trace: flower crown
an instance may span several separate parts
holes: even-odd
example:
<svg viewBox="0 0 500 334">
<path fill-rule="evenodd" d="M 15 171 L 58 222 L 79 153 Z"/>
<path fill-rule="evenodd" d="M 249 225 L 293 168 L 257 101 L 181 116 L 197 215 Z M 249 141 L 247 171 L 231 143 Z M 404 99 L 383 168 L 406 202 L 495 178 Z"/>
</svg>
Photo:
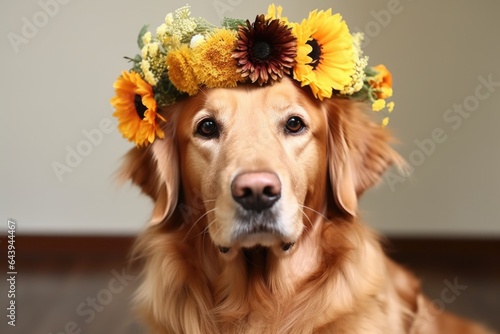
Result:
<svg viewBox="0 0 500 334">
<path fill-rule="evenodd" d="M 165 137 L 160 124 L 167 121 L 156 111 L 185 97 L 195 95 L 202 87 L 213 88 L 234 88 L 240 83 L 250 82 L 262 86 L 279 81 L 286 75 L 299 82 L 302 87 L 308 86 L 315 97 L 321 100 L 336 95 L 369 102 L 376 112 L 386 109 L 391 113 L 395 103 L 385 101 L 392 96 L 392 76 L 384 65 L 368 67 L 368 58 L 361 49 L 363 33 L 351 34 L 340 14 L 332 14 L 331 10 L 311 11 L 308 18 L 299 23 L 295 23 L 282 16 L 282 6 L 269 5 L 267 14 L 257 15 L 255 22 L 225 18 L 219 27 L 212 25 L 204 19 L 191 17 L 190 9 L 188 5 L 166 15 L 165 22 L 157 28 L 155 38 L 145 25 L 139 33 L 138 42 L 141 53 L 132 58 L 126 58 L 134 64 L 130 71 L 124 71 L 114 84 L 117 95 L 110 100 L 119 122 L 118 128 L 124 137 L 140 146 L 152 143 L 156 139 Z M 389 118 L 385 117 L 382 121 L 383 126 L 387 125 Z"/>
</svg>

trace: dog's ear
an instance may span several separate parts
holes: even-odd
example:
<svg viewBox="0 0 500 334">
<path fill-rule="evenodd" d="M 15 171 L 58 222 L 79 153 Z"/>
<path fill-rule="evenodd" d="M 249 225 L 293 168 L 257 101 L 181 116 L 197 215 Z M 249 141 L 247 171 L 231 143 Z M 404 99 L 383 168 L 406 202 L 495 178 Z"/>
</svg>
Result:
<svg viewBox="0 0 500 334">
<path fill-rule="evenodd" d="M 154 202 L 154 208 L 151 220 L 151 224 L 157 224 L 169 218 L 177 205 L 179 189 L 179 171 L 177 154 L 173 137 L 165 135 L 165 139 L 156 139 L 154 143 L 149 147 L 143 148 L 134 148 L 129 151 L 119 174 L 119 179 L 122 181 L 130 180 L 135 184 L 141 188 L 142 192 L 151 197 Z"/>
<path fill-rule="evenodd" d="M 340 209 L 352 216 L 356 216 L 359 196 L 378 181 L 386 169 L 393 164 L 400 166 L 404 164 L 403 160 L 389 145 L 391 137 L 386 128 L 370 120 L 367 115 L 365 103 L 344 99 L 333 98 L 323 102 L 328 122 L 328 152 L 329 176 L 336 203 Z"/>
</svg>

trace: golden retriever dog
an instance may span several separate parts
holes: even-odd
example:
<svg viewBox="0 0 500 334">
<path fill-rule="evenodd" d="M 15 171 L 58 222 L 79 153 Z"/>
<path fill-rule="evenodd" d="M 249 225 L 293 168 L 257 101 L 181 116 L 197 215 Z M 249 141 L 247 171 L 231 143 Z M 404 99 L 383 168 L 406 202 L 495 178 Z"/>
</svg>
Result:
<svg viewBox="0 0 500 334">
<path fill-rule="evenodd" d="M 400 165 L 403 161 L 389 145 L 391 138 L 387 130 L 369 119 L 364 103 L 335 96 L 320 102 L 294 81 L 284 76 L 282 81 L 268 86 L 242 85 L 236 88 L 206 89 L 163 110 L 165 139 L 156 141 L 149 147 L 131 149 L 121 175 L 136 184 L 155 201 L 150 227 L 139 237 L 135 248 L 137 255 L 144 260 L 143 281 L 137 297 L 140 310 L 152 333 L 200 334 L 211 333 L 299 334 L 306 333 L 383 334 L 490 333 L 487 329 L 437 309 L 421 292 L 418 281 L 409 273 L 386 257 L 376 234 L 362 224 L 358 211 L 358 197 L 379 180 L 383 172 L 391 165 Z"/>
</svg>

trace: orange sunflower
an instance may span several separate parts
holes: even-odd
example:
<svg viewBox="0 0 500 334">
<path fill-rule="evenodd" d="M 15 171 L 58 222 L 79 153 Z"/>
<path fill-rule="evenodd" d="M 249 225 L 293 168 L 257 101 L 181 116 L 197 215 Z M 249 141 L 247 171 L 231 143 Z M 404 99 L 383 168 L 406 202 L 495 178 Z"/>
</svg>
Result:
<svg viewBox="0 0 500 334">
<path fill-rule="evenodd" d="M 333 90 L 341 90 L 351 82 L 351 77 L 355 71 L 355 57 L 353 45 L 353 39 L 345 22 L 339 14 L 332 14 L 331 9 L 324 11 L 320 11 L 316 10 L 310 13 L 308 17 L 294 27 L 294 33 L 297 37 L 298 43 L 298 51 L 296 59 L 297 63 L 294 69 L 294 78 L 301 82 L 302 86 L 309 85 L 315 97 L 321 99 L 331 97 Z"/>
<path fill-rule="evenodd" d="M 157 107 L 151 86 L 142 79 L 138 73 L 123 71 L 120 77 L 115 81 L 114 86 L 116 94 L 110 101 L 115 110 L 113 116 L 117 117 L 119 122 L 118 127 L 124 138 L 134 142 L 138 147 L 153 142 L 156 137 L 163 138 L 164 134 L 158 124 L 158 120 L 165 120 L 156 112 Z"/>
<path fill-rule="evenodd" d="M 380 65 L 374 66 L 373 69 L 378 72 L 372 81 L 370 81 L 370 84 L 375 90 L 378 98 L 385 99 L 391 97 L 393 93 L 392 86 L 392 76 L 391 72 L 387 69 L 385 65 L 381 64 Z"/>
</svg>

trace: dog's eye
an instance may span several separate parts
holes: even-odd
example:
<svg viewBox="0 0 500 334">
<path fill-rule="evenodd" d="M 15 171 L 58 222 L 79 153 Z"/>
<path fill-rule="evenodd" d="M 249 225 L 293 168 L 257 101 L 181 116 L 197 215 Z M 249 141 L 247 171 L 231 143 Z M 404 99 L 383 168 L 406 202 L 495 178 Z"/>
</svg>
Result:
<svg viewBox="0 0 500 334">
<path fill-rule="evenodd" d="M 298 133 L 305 128 L 303 120 L 300 117 L 294 116 L 288 119 L 285 125 L 286 131 L 286 132 L 294 134 Z"/>
<path fill-rule="evenodd" d="M 206 138 L 213 138 L 218 136 L 218 129 L 215 120 L 214 120 L 210 118 L 206 118 L 208 119 L 203 119 L 198 125 L 197 129 L 197 133 L 202 136 Z"/>
</svg>

